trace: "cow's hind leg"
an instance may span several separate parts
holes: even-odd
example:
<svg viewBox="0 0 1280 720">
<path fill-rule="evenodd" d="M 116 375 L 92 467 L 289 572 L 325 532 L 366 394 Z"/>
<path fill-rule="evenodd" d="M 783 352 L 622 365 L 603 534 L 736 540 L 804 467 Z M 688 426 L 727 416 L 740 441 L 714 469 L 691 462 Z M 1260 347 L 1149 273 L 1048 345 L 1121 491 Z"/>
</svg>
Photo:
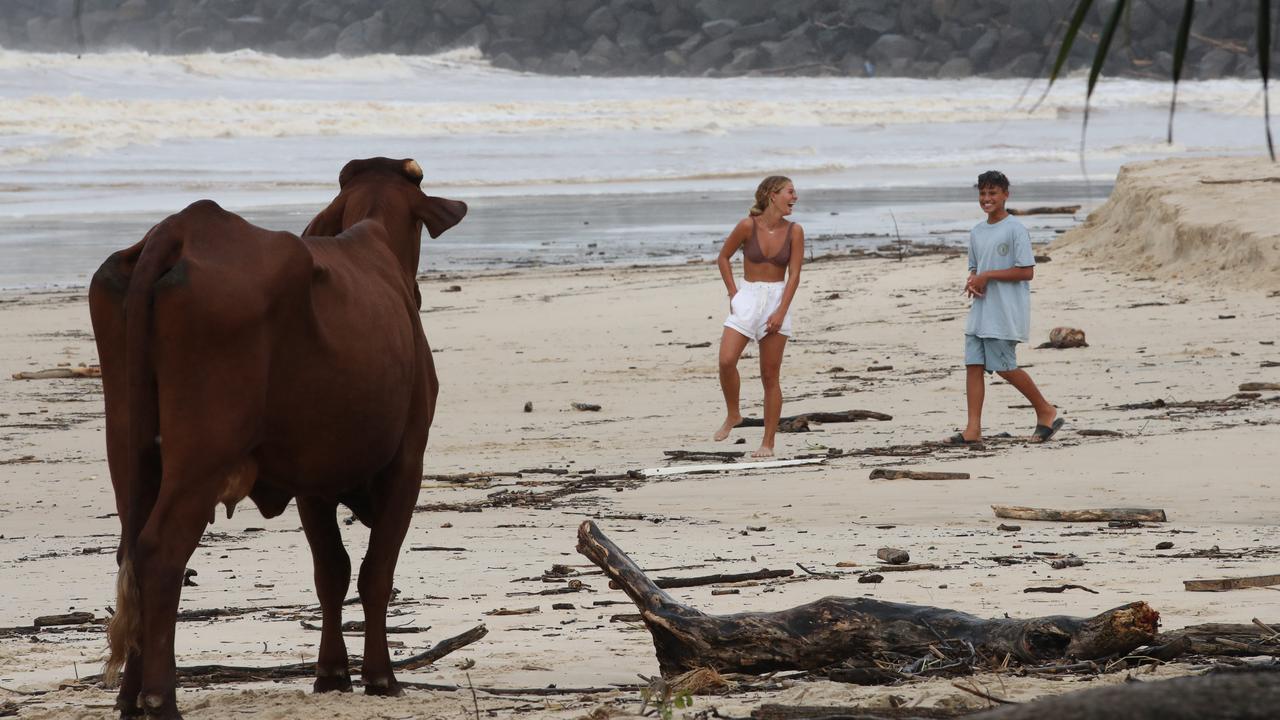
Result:
<svg viewBox="0 0 1280 720">
<path fill-rule="evenodd" d="M 140 694 L 142 708 L 147 717 L 174 720 L 181 717 L 176 705 L 176 679 L 174 653 L 175 626 L 184 570 L 202 534 L 216 504 L 215 474 L 187 472 L 181 463 L 171 463 L 167 461 L 159 497 L 137 541 L 132 557 L 140 594 L 143 663 Z"/>
<path fill-rule="evenodd" d="M 315 498 L 298 497 L 297 502 L 300 517 L 312 552 L 316 590 L 323 614 L 323 626 L 314 689 L 316 693 L 333 691 L 350 692 L 352 688 L 347 651 L 342 633 L 342 606 L 350 583 L 351 563 L 343 545 L 336 517 L 336 503 Z"/>
<path fill-rule="evenodd" d="M 402 447 L 395 460 L 375 484 L 375 520 L 372 524 L 368 549 L 361 566 L 358 587 L 365 617 L 364 659 L 361 672 L 366 694 L 373 695 L 398 696 L 403 692 L 393 673 L 386 638 L 386 617 L 397 559 L 413 513 L 421 482 L 423 448 L 420 444 L 415 451 Z"/>
</svg>

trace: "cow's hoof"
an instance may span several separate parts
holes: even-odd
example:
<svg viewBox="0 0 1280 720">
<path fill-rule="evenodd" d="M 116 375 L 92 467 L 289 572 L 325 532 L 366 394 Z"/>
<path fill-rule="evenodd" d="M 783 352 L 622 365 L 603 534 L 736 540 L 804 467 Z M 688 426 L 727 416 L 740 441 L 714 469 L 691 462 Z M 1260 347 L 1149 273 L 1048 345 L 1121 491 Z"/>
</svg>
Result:
<svg viewBox="0 0 1280 720">
<path fill-rule="evenodd" d="M 173 695 L 167 697 L 160 695 L 146 695 L 141 699 L 145 718 L 149 720 L 182 720 L 182 714 L 177 710 L 176 699 Z"/>
<path fill-rule="evenodd" d="M 366 681 L 364 686 L 366 695 L 374 696 L 397 697 L 404 695 L 404 690 L 396 680 L 391 679 L 389 680 L 382 680 Z"/>
<path fill-rule="evenodd" d="M 143 717 L 143 710 L 134 702 L 128 702 L 118 699 L 115 706 L 119 713 L 120 720 L 134 720 Z"/>
<path fill-rule="evenodd" d="M 337 675 L 333 676 L 316 677 L 313 687 L 313 693 L 340 692 L 348 693 L 352 691 L 352 682 L 349 675 Z"/>
</svg>

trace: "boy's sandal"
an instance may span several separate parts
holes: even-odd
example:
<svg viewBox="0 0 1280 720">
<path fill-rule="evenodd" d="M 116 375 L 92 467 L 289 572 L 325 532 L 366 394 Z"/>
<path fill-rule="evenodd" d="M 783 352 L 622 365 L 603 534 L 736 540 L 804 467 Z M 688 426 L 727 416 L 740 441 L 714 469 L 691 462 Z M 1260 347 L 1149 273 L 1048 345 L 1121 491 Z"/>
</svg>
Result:
<svg viewBox="0 0 1280 720">
<path fill-rule="evenodd" d="M 972 445 L 980 443 L 982 440 L 969 440 L 965 438 L 962 433 L 958 432 L 952 436 L 943 441 L 942 444 L 947 445 Z"/>
<path fill-rule="evenodd" d="M 1037 439 L 1037 442 L 1043 443 L 1051 439 L 1064 424 L 1064 419 L 1058 416 L 1050 426 L 1041 425 L 1037 425 L 1033 432 L 1033 437 Z"/>
</svg>

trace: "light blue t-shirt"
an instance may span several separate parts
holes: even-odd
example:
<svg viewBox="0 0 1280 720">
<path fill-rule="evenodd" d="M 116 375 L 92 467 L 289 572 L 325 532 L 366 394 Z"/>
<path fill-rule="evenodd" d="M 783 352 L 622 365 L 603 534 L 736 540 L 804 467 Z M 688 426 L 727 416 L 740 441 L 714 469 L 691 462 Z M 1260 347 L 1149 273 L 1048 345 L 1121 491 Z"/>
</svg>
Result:
<svg viewBox="0 0 1280 720">
<path fill-rule="evenodd" d="M 984 297 L 973 299 L 964 333 L 979 337 L 1028 342 L 1030 333 L 1030 287 L 1027 281 L 1002 281 L 992 280 L 987 283 Z M 1002 270 L 1018 267 L 1034 267 L 1035 261 L 1028 232 L 1024 226 L 1011 215 L 996 223 L 980 222 L 971 230 L 968 255 L 969 271 L 980 273 L 993 270 Z"/>
</svg>

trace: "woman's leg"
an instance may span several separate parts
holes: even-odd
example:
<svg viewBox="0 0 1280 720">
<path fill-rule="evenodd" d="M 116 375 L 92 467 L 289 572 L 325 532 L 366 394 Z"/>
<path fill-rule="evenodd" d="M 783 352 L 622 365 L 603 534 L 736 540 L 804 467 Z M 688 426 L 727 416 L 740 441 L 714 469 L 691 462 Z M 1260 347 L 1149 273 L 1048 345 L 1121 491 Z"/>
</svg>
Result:
<svg viewBox="0 0 1280 720">
<path fill-rule="evenodd" d="M 764 432 L 760 448 L 754 453 L 752 457 L 769 457 L 773 455 L 775 435 L 778 427 L 782 404 L 782 395 L 779 382 L 780 370 L 785 347 L 788 337 L 779 333 L 775 333 L 766 336 L 759 341 L 761 377 L 764 393 Z"/>
<path fill-rule="evenodd" d="M 742 421 L 739 404 L 740 388 L 740 378 L 736 364 L 750 339 L 731 328 L 724 327 L 719 352 L 719 377 L 726 407 L 726 417 L 724 423 L 713 435 L 714 441 L 721 441 L 727 438 L 732 428 Z"/>
</svg>

